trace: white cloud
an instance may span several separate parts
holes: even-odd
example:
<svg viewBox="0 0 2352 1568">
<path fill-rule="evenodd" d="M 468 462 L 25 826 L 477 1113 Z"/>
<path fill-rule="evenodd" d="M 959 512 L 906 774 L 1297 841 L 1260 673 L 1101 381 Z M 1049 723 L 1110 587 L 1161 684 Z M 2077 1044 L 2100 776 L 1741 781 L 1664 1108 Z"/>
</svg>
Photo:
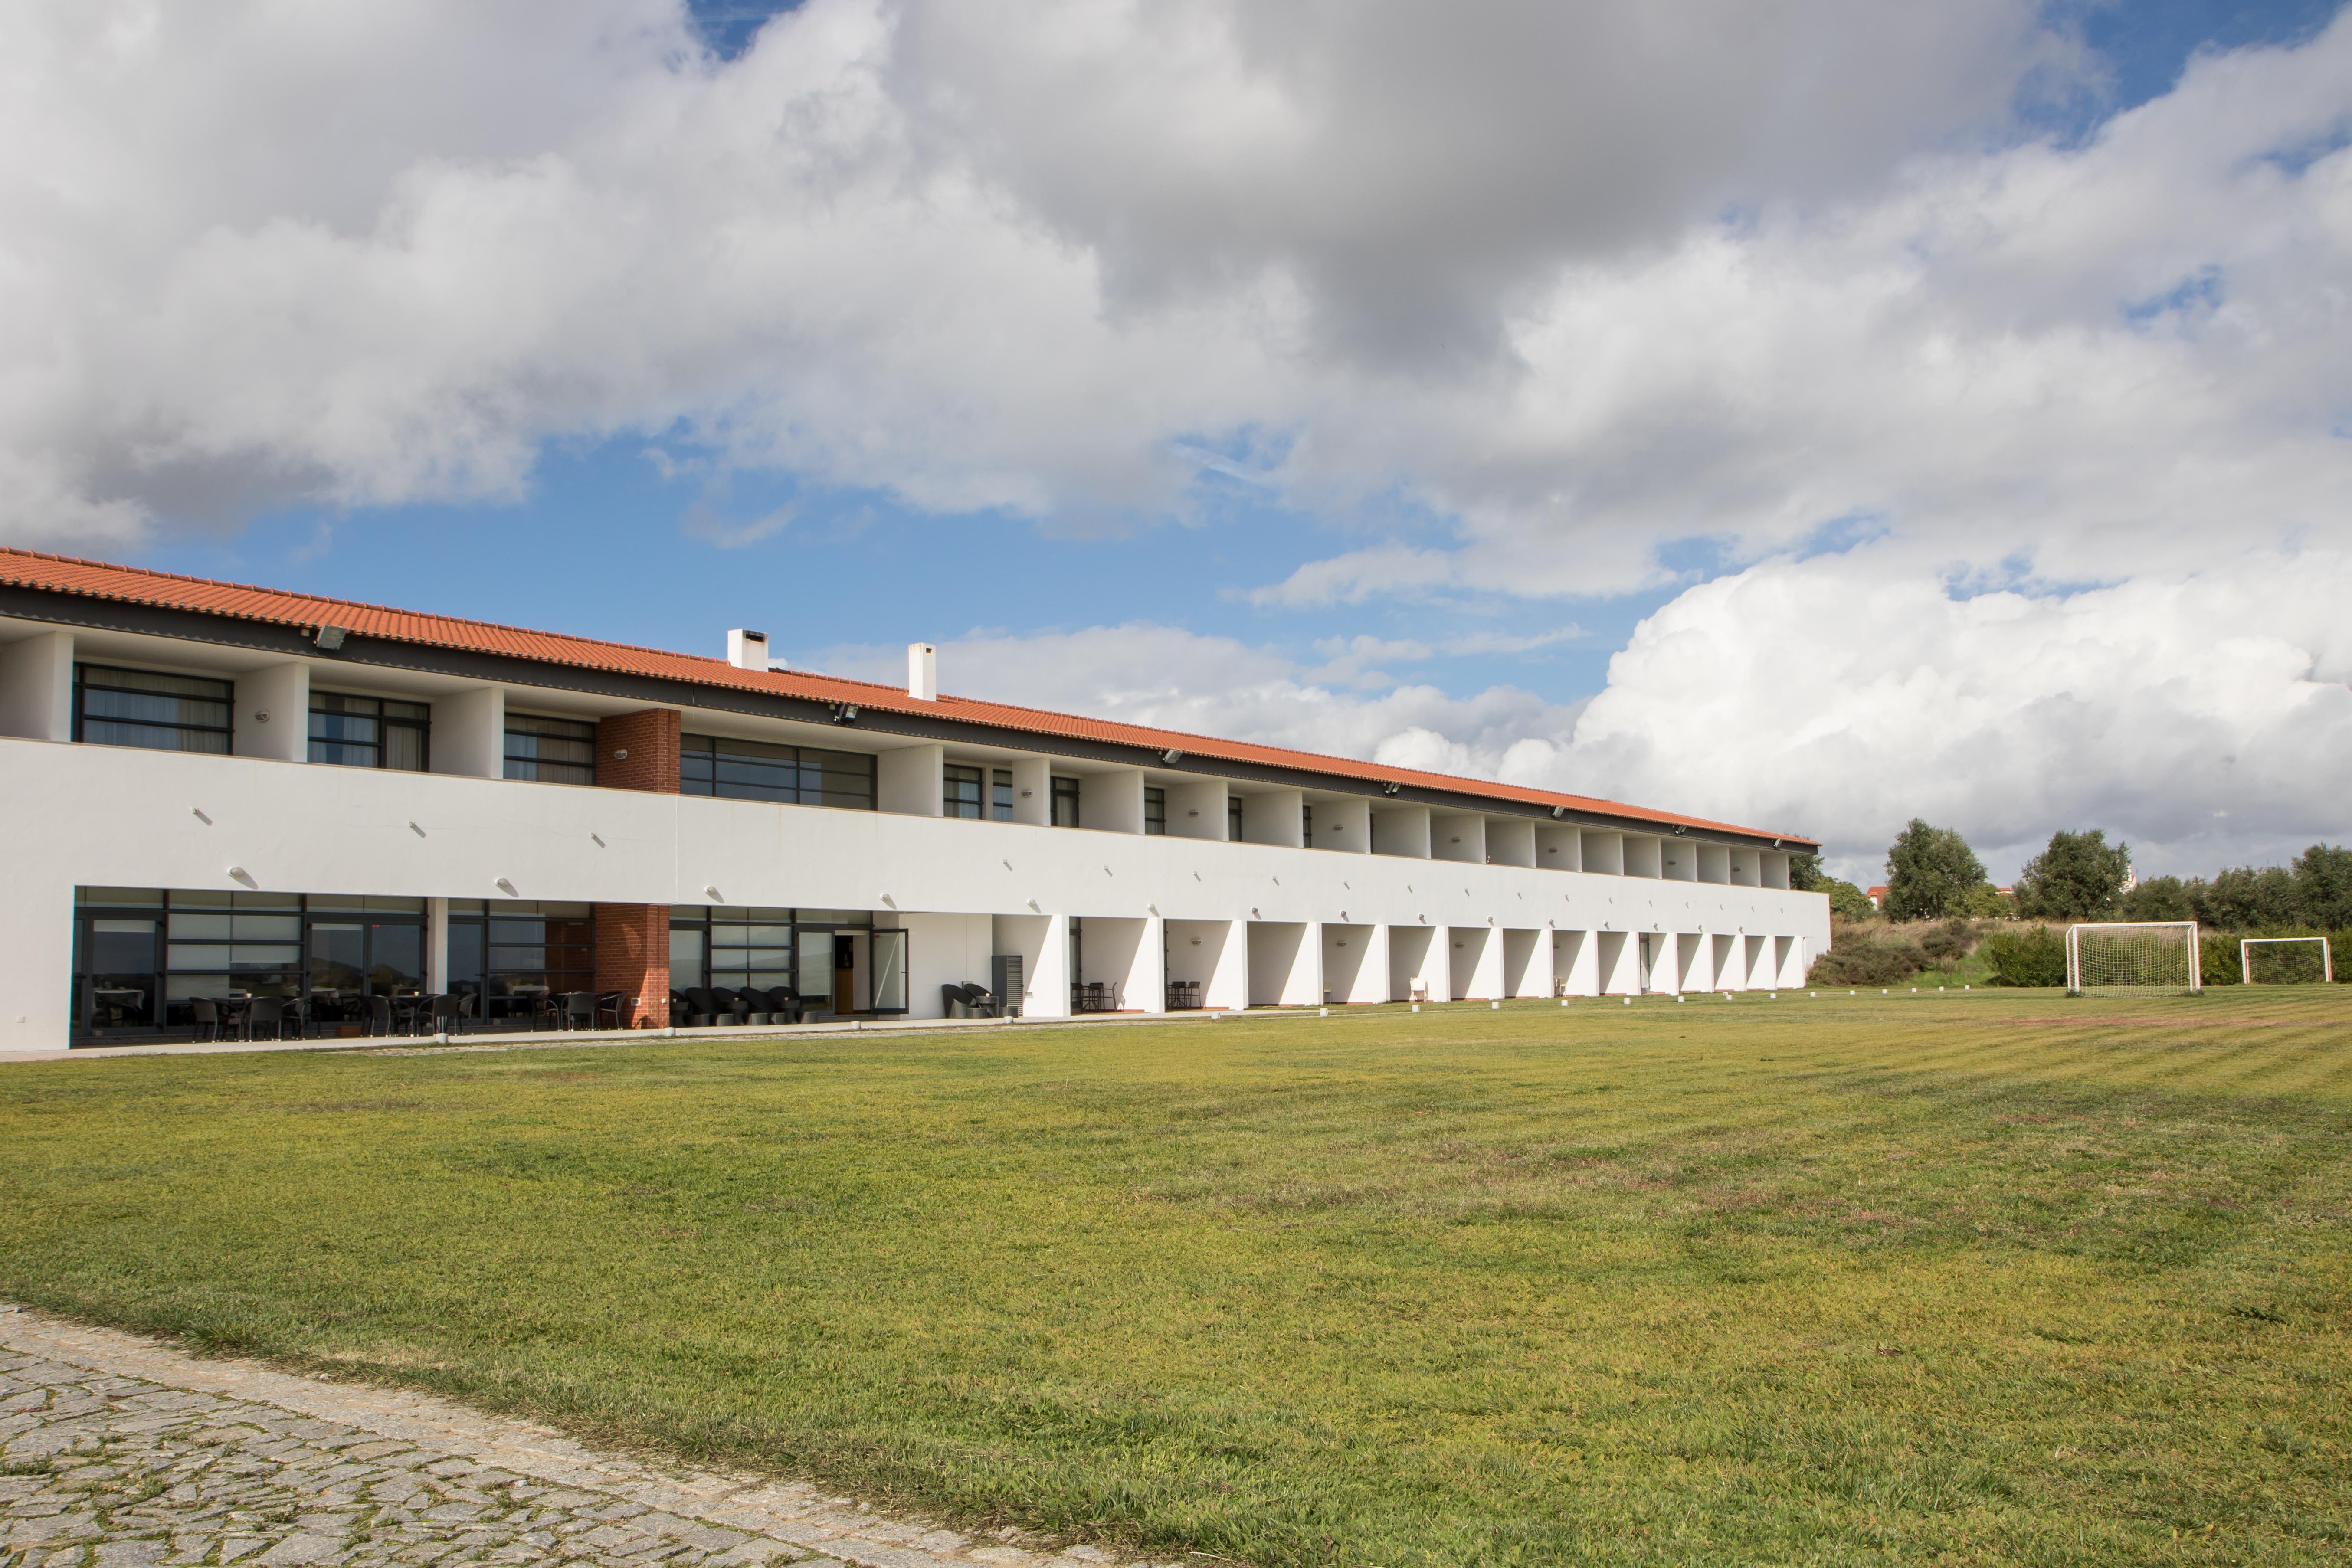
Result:
<svg viewBox="0 0 2352 1568">
<path fill-rule="evenodd" d="M 2068 147 L 2021 134 L 2008 106 L 2086 68 L 2025 0 L 1590 6 L 1298 0 L 811 0 L 726 65 L 698 51 L 674 0 L 432 0 L 400 7 L 32 0 L 0 12 L 0 538 L 107 551 L 301 500 L 355 505 L 516 495 L 547 439 L 643 432 L 706 476 L 761 465 L 942 510 L 997 510 L 1072 524 L 1176 506 L 1206 468 L 1353 532 L 1254 598 L 1269 614 L 1403 598 L 1428 622 L 1315 668 L 1162 626 L 969 639 L 962 657 L 1006 694 L 1805 826 L 1865 846 L 1916 810 L 2004 846 L 2087 818 L 2182 854 L 2347 831 L 2332 791 L 2345 668 L 2320 606 L 2343 594 L 2352 477 L 2352 12 L 2304 46 L 2198 58 L 2177 88 Z M 1466 597 L 1601 595 L 1683 586 L 1639 632 L 1588 712 L 1502 689 L 1457 702 L 1381 668 L 1471 649 L 1443 616 Z M 1391 538 L 1363 519 L 1406 513 L 1435 522 Z"/>
</svg>

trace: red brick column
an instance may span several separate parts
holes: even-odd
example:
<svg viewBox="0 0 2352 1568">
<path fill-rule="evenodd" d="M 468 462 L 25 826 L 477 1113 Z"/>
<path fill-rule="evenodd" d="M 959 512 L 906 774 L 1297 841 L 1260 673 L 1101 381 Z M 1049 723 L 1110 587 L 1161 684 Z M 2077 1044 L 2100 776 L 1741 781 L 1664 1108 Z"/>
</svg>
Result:
<svg viewBox="0 0 2352 1568">
<path fill-rule="evenodd" d="M 675 710 L 656 709 L 604 719 L 597 725 L 596 784 L 600 786 L 675 794 L 679 792 L 683 716 Z"/>
<path fill-rule="evenodd" d="M 593 906 L 595 935 L 595 990 L 600 994 L 617 992 L 621 998 L 621 1015 L 625 1027 L 661 1027 L 669 1024 L 669 910 L 667 905 L 599 904 Z"/>
<path fill-rule="evenodd" d="M 660 1027 L 669 1024 L 668 906 L 598 903 L 593 908 L 597 992 L 619 994 L 625 1026 Z M 674 710 L 656 709 L 601 720 L 597 728 L 596 783 L 599 786 L 674 794 L 680 789 L 682 716 Z"/>
</svg>

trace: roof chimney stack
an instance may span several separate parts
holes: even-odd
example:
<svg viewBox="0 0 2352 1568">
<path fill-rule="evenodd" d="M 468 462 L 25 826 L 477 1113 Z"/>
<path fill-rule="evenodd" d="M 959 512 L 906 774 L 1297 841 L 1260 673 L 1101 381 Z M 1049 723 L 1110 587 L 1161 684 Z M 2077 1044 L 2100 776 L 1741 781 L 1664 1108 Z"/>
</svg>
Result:
<svg viewBox="0 0 2352 1568">
<path fill-rule="evenodd" d="M 938 696 L 937 668 L 937 651 L 935 646 L 928 643 L 911 643 L 908 649 L 908 690 L 911 697 L 923 700 L 936 700 Z"/>
<path fill-rule="evenodd" d="M 768 668 L 767 637 L 764 632 L 737 628 L 728 632 L 728 662 L 737 668 L 764 672 Z"/>
</svg>

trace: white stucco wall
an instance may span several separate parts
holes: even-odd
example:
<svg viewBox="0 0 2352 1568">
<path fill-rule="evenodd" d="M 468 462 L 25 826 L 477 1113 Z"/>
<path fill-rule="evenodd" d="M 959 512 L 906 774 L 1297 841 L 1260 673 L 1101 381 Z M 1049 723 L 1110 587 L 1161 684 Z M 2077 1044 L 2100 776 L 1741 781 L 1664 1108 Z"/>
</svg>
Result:
<svg viewBox="0 0 2352 1568">
<path fill-rule="evenodd" d="M 1829 940 L 1826 900 L 1768 888 L 1648 879 L 1466 862 L 1444 864 L 1386 852 L 1375 855 L 1002 823 L 328 766 L 247 756 L 218 757 L 0 738 L 0 795 L 11 811 L 10 880 L 0 918 L 0 1041 L 53 1047 L 68 1034 L 73 888 L 87 885 L 682 904 L 727 903 L 873 910 L 914 932 L 910 1003 L 935 1010 L 941 980 L 988 981 L 982 931 L 992 951 L 1024 952 L 1032 1016 L 1067 1011 L 1066 917 L 1179 923 L 1169 936 L 1176 977 L 1215 981 L 1211 1006 L 1237 1007 L 1252 985 L 1248 926 L 1300 927 L 1275 994 L 1294 1005 L 1320 1001 L 1324 922 L 1381 927 L 1392 997 L 1423 964 L 1433 997 L 1453 993 L 1449 945 L 1419 955 L 1397 944 L 1411 932 L 1531 931 L 1727 932 L 1779 937 L 1768 960 L 1786 985 Z M 1500 938 L 1468 978 L 1499 994 L 1504 963 Z M 1224 931 L 1223 942 L 1192 947 L 1202 921 Z M 1620 975 L 1595 973 L 1607 990 L 1627 989 Z M 436 704 L 436 761 L 446 753 Z M 1156 955 L 1144 984 L 1159 990 Z M 940 926 L 933 916 L 978 917 Z"/>
</svg>

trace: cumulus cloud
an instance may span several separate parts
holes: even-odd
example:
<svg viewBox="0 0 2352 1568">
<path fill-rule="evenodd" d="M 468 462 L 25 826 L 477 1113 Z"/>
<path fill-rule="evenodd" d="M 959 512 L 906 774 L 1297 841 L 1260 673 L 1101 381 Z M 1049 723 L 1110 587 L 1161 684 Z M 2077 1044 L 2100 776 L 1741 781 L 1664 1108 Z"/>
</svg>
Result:
<svg viewBox="0 0 2352 1568">
<path fill-rule="evenodd" d="M 2005 846 L 2090 816 L 2155 845 L 2241 846 L 2352 828 L 2329 785 L 2345 670 L 2317 605 L 2343 589 L 2352 476 L 2352 14 L 2300 45 L 2197 57 L 2175 89 L 2069 143 L 2035 134 L 2015 109 L 2095 70 L 2030 0 L 1574 6 L 1486 0 L 1437 9 L 1391 0 L 810 0 L 725 62 L 698 47 L 676 0 L 432 0 L 396 8 L 37 0 L 0 16 L 0 538 L 105 551 L 304 500 L 355 507 L 519 495 L 547 440 L 641 434 L 710 475 L 763 467 L 943 511 L 1082 521 L 1176 510 L 1206 470 L 1354 533 L 1278 583 L 1241 586 L 1265 615 L 1402 601 L 1431 623 L 1307 663 L 1157 625 L 972 638 L 961 653 L 1001 693 L 1806 826 L 1867 846 L 1916 809 Z M 1396 671 L 1461 647 L 1445 609 L 1480 595 L 1567 599 L 1681 589 L 1634 637 L 1589 710 L 1503 689 L 1457 701 Z M 751 540 L 711 516 L 688 524 L 719 544 Z"/>
</svg>

